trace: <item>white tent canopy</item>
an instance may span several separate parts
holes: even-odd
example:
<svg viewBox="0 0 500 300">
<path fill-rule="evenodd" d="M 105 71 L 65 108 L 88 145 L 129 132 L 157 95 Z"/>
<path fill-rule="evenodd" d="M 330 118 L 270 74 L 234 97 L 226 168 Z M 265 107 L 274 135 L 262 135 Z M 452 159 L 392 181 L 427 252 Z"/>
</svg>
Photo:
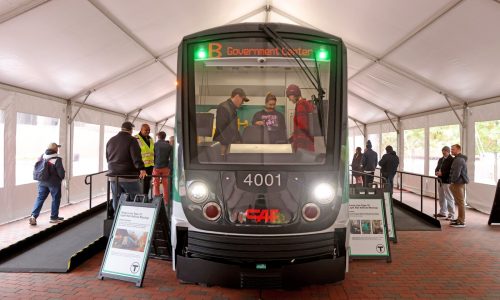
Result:
<svg viewBox="0 0 500 300">
<path fill-rule="evenodd" d="M 462 143 L 474 145 L 473 126 L 464 122 L 466 113 L 469 120 L 500 120 L 500 34 L 500 0 L 494 0 L 259 0 L 184 0 L 0 0 L 0 122 L 5 124 L 5 174 L 14 173 L 15 164 L 6 158 L 16 157 L 15 138 L 16 112 L 35 113 L 64 120 L 76 116 L 75 120 L 100 124 L 100 141 L 102 145 L 105 126 L 118 126 L 126 118 L 155 125 L 173 128 L 175 119 L 177 48 L 183 36 L 202 30 L 231 23 L 250 22 L 283 22 L 314 28 L 340 37 L 346 42 L 348 50 L 348 107 L 350 136 L 378 134 L 392 130 L 453 123 L 461 124 Z M 5 178 L 5 189 L 0 185 L 0 198 L 19 196 L 27 199 L 21 210 L 12 214 L 11 218 L 18 216 L 30 206 L 35 187 L 17 185 L 13 179 Z M 72 196 L 86 194 L 86 187 L 72 184 Z M 73 127 L 59 130 L 60 139 L 68 141 Z M 67 152 L 66 157 L 73 157 L 73 153 Z M 471 189 L 483 190 L 481 185 Z M 426 161 L 426 170 L 431 168 Z M 101 161 L 99 170 L 104 169 Z"/>
<path fill-rule="evenodd" d="M 142 108 L 139 117 L 156 123 L 174 114 L 177 46 L 183 36 L 200 30 L 235 22 L 284 22 L 313 27 L 341 37 L 348 44 L 349 84 L 349 116 L 365 124 L 386 120 L 385 110 L 392 117 L 402 117 L 413 114 L 448 107 L 447 96 L 453 106 L 489 99 L 497 99 L 500 95 L 500 40 L 497 35 L 500 24 L 500 6 L 496 0 L 458 0 L 308 1 L 290 0 L 254 1 L 216 0 L 212 1 L 53 0 L 17 1 L 2 0 L 0 7 L 0 83 L 64 99 L 82 102 L 90 91 L 86 104 L 125 114 L 135 114 Z M 173 119 L 167 125 L 173 126 Z"/>
</svg>

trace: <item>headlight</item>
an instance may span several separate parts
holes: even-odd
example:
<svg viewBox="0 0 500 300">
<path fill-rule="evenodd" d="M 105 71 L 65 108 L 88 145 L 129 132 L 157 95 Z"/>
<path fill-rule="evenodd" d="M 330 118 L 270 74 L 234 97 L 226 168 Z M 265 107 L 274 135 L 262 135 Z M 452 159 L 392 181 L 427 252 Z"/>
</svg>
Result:
<svg viewBox="0 0 500 300">
<path fill-rule="evenodd" d="M 333 187 L 329 184 L 325 183 L 320 183 L 314 188 L 313 192 L 314 198 L 318 203 L 323 204 L 328 204 L 332 202 L 334 198 L 334 191 Z"/>
<path fill-rule="evenodd" d="M 209 191 L 207 186 L 205 183 L 198 181 L 194 181 L 196 182 L 191 183 L 188 188 L 187 191 L 188 198 L 192 201 L 196 203 L 201 203 L 207 200 L 209 195 Z"/>
</svg>

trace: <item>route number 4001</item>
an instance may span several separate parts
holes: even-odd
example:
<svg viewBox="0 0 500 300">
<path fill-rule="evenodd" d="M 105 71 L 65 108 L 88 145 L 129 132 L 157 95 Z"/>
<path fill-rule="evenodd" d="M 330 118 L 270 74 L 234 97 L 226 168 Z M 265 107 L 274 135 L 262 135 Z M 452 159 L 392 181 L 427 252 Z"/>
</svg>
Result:
<svg viewBox="0 0 500 300">
<path fill-rule="evenodd" d="M 243 182 L 247 184 L 251 187 L 252 185 L 257 187 L 264 186 L 262 185 L 269 187 L 273 186 L 276 184 L 277 186 L 281 186 L 281 178 L 280 174 L 275 175 L 269 174 L 265 174 L 265 175 L 257 173 L 258 174 L 248 174 L 243 181 Z"/>
</svg>

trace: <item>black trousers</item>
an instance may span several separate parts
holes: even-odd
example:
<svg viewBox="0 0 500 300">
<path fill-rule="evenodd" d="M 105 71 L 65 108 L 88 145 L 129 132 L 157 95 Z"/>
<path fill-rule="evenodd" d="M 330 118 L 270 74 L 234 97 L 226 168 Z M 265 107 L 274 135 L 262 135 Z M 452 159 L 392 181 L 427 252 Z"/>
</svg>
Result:
<svg viewBox="0 0 500 300">
<path fill-rule="evenodd" d="M 150 166 L 152 167 L 146 167 L 145 170 L 148 176 L 146 176 L 143 180 L 143 194 L 146 194 L 149 198 L 149 193 L 151 186 L 152 177 L 151 177 L 153 170 L 154 166 Z"/>
<path fill-rule="evenodd" d="M 364 180 L 364 187 L 371 187 L 374 180 L 374 171 L 365 171 Z"/>
</svg>

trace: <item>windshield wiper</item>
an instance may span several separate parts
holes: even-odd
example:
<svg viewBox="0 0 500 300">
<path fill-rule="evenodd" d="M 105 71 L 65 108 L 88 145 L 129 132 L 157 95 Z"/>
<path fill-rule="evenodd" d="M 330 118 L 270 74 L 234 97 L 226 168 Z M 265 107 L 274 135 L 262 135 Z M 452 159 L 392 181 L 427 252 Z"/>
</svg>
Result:
<svg viewBox="0 0 500 300">
<path fill-rule="evenodd" d="M 286 41 L 277 33 L 266 24 L 262 24 L 260 27 L 268 36 L 271 40 L 274 45 L 279 47 L 285 49 L 288 54 L 295 60 L 301 69 L 318 93 L 318 97 L 312 94 L 312 102 L 316 105 L 318 112 L 318 118 L 321 134 L 324 138 L 326 143 L 326 138 L 323 133 L 323 100 L 325 92 L 321 85 L 318 62 L 315 55 L 313 55 L 315 63 L 316 69 L 316 74 L 314 74 L 304 61 Z"/>
</svg>

